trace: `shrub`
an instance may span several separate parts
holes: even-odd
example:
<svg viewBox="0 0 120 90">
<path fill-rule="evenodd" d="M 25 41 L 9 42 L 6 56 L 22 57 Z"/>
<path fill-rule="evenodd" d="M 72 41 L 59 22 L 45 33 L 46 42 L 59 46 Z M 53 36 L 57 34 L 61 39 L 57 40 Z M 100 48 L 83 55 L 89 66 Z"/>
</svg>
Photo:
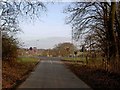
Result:
<svg viewBox="0 0 120 90">
<path fill-rule="evenodd" d="M 2 36 L 2 59 L 5 61 L 11 61 L 15 60 L 16 57 L 17 59 L 17 54 L 18 44 L 17 39 L 16 39 L 12 36 L 10 36 L 6 34 Z"/>
</svg>

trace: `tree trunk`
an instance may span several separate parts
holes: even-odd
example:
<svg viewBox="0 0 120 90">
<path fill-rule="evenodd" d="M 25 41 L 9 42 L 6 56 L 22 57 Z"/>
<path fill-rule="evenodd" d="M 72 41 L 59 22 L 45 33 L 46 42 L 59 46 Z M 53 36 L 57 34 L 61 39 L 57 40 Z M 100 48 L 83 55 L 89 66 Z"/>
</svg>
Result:
<svg viewBox="0 0 120 90">
<path fill-rule="evenodd" d="M 109 15 L 108 29 L 109 38 L 108 39 L 109 43 L 110 47 L 109 45 L 109 49 L 110 61 L 111 59 L 113 63 L 112 64 L 113 71 L 116 71 L 118 63 L 116 63 L 118 59 L 118 46 L 117 42 L 118 44 L 116 34 L 115 30 L 116 30 L 115 26 L 116 26 L 115 22 L 116 16 L 115 18 L 116 14 L 116 2 L 111 2 L 111 6 L 110 9 L 111 7 Z"/>
<path fill-rule="evenodd" d="M 116 46 L 115 35 L 114 26 L 115 18 L 116 6 L 116 2 L 111 2 L 111 7 L 109 15 L 108 29 L 108 34 L 109 48 L 109 55 L 110 59 L 115 59 L 116 53 Z"/>
</svg>

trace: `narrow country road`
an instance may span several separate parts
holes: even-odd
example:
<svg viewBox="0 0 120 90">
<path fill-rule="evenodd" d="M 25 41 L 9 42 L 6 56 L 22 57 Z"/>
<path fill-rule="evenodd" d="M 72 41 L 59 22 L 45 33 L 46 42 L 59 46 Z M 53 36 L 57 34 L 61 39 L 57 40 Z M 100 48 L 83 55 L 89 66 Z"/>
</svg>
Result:
<svg viewBox="0 0 120 90">
<path fill-rule="evenodd" d="M 26 81 L 21 84 L 18 88 L 91 88 L 87 85 L 75 75 L 68 69 L 66 68 L 60 60 L 59 58 L 41 58 L 45 60 L 43 60 L 39 63 L 34 72 L 32 72 L 30 76 L 26 79 Z"/>
</svg>

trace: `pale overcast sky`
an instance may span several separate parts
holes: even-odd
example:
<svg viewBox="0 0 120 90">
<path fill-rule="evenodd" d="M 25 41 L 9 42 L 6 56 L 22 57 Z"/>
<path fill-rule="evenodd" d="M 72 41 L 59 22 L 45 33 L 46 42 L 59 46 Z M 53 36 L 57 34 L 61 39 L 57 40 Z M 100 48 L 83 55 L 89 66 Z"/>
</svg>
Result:
<svg viewBox="0 0 120 90">
<path fill-rule="evenodd" d="M 52 48 L 54 45 L 59 43 L 60 42 L 70 42 L 71 40 L 71 29 L 70 25 L 66 25 L 65 23 L 65 19 L 66 15 L 67 14 L 63 13 L 63 9 L 69 4 L 67 3 L 55 3 L 53 4 L 48 4 L 47 7 L 47 12 L 42 14 L 46 14 L 41 16 L 41 21 L 37 20 L 33 23 L 30 23 L 28 19 L 26 22 L 26 19 L 21 21 L 20 23 L 20 27 L 23 31 L 24 33 L 19 34 L 18 37 L 22 40 L 20 41 L 25 42 L 25 47 L 36 46 L 39 48 Z M 49 43 L 47 42 L 52 40 L 50 39 L 53 39 L 51 43 L 50 41 Z"/>
</svg>

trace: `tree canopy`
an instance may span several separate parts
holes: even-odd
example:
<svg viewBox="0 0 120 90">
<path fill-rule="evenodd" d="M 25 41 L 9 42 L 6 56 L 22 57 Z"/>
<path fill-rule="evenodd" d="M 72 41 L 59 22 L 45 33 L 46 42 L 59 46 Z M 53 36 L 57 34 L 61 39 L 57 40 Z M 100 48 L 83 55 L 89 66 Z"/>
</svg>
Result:
<svg viewBox="0 0 120 90">
<path fill-rule="evenodd" d="M 68 8 L 64 11 L 69 14 L 70 14 L 67 20 L 67 24 L 71 24 L 72 26 L 73 32 L 73 36 L 74 40 L 80 40 L 80 36 L 82 36 L 84 41 L 84 45 L 85 43 L 86 47 L 90 47 L 95 49 L 95 48 L 103 51 L 109 59 L 113 57 L 115 57 L 117 50 L 119 50 L 116 40 L 119 36 L 119 29 L 120 31 L 119 23 L 119 19 L 118 15 L 119 11 L 118 12 L 120 2 L 75 2 L 68 6 Z M 118 36 L 115 35 L 117 34 Z"/>
<path fill-rule="evenodd" d="M 35 17 L 40 17 L 41 12 L 46 10 L 46 8 L 44 4 L 38 0 L 30 0 L 32 1 L 24 0 L 18 0 L 20 1 L 14 0 L 1 0 L 0 3 L 0 32 L 2 32 L 2 48 L 3 46 L 2 51 L 4 61 L 6 58 L 6 60 L 10 59 L 12 60 L 17 57 L 17 53 L 18 45 L 19 44 L 17 38 L 15 38 L 15 34 L 20 31 L 19 25 L 19 21 L 18 19 L 20 16 L 25 17 L 30 17 L 32 19 Z"/>
</svg>

